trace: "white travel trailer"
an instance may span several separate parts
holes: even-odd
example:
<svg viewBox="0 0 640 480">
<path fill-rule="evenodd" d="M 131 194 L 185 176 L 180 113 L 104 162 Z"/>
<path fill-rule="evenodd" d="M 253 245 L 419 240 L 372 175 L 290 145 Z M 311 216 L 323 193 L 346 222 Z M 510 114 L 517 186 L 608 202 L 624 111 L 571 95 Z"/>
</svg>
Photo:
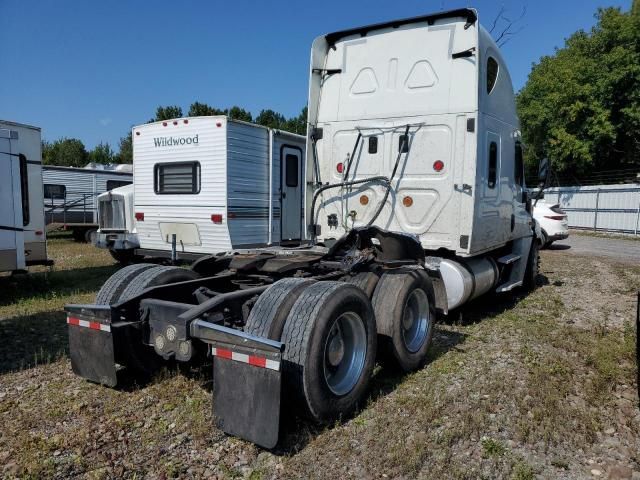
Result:
<svg viewBox="0 0 640 480">
<path fill-rule="evenodd" d="M 0 211 L 0 271 L 14 271 L 23 270 L 30 265 L 48 265 L 52 263 L 47 257 L 46 238 L 43 207 L 42 169 L 41 146 L 41 128 L 0 120 L 0 201 L 3 207 Z"/>
<path fill-rule="evenodd" d="M 305 137 L 219 116 L 178 118 L 133 127 L 134 187 L 136 230 L 140 246 L 138 254 L 153 256 L 168 256 L 171 252 L 174 233 L 178 257 L 188 259 L 210 253 L 280 244 L 284 242 L 299 242 L 304 232 L 302 221 Z"/>
<path fill-rule="evenodd" d="M 213 414 L 222 430 L 271 448 L 277 444 L 281 417 L 293 410 L 280 408 L 283 401 L 316 422 L 331 423 L 352 413 L 365 398 L 376 360 L 402 371 L 414 371 L 426 365 L 437 312 L 445 314 L 486 292 L 507 292 L 519 286 L 534 288 L 538 271 L 539 238 L 523 182 L 523 168 L 518 121 L 509 71 L 490 34 L 479 25 L 476 10 L 462 9 L 335 32 L 316 38 L 311 51 L 305 206 L 310 244 L 294 248 L 272 247 L 203 257 L 189 269 L 144 264 L 129 266 L 114 274 L 99 291 L 95 305 L 67 305 L 72 369 L 78 374 L 111 387 L 117 384 L 116 364 L 149 375 L 165 360 L 198 363 L 198 351 L 213 355 Z M 170 171 L 169 188 L 196 192 L 205 181 L 234 182 L 221 166 L 218 175 L 198 177 L 198 166 Z M 142 180 L 148 190 L 167 181 L 158 171 Z M 540 187 L 548 180 L 548 162 L 542 160 L 539 171 Z M 166 204 L 188 206 L 187 196 L 174 195 Z M 187 142 L 188 135 L 166 134 L 173 141 Z M 165 154 L 168 162 L 184 150 L 176 148 Z"/>
<path fill-rule="evenodd" d="M 85 168 L 68 167 L 47 165 L 43 167 L 45 218 L 48 231 L 62 229 L 72 231 L 75 239 L 90 242 L 98 227 L 97 196 L 102 193 L 132 183 L 133 178 L 131 165 L 103 165 L 90 163 Z"/>
</svg>

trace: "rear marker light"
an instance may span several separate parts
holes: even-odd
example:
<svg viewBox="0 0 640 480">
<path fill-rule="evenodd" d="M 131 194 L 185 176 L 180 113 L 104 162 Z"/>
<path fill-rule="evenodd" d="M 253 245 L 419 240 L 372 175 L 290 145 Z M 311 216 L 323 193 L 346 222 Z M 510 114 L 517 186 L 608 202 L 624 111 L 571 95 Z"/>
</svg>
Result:
<svg viewBox="0 0 640 480">
<path fill-rule="evenodd" d="M 178 122 L 177 121 L 173 121 L 173 125 L 178 125 Z"/>
<path fill-rule="evenodd" d="M 36 233 L 34 234 L 38 235 L 38 236 L 43 234 L 43 231 L 38 230 L 34 232 Z"/>
<path fill-rule="evenodd" d="M 142 212 L 136 212 L 135 215 L 135 219 L 138 221 L 144 221 L 144 213 Z"/>
<path fill-rule="evenodd" d="M 342 174 L 344 170 L 344 165 L 343 163 L 339 163 L 336 165 L 336 169 L 339 174 Z"/>
<path fill-rule="evenodd" d="M 167 122 L 163 122 L 163 124 L 162 122 L 163 126 L 167 127 L 165 126 L 167 126 Z"/>
<path fill-rule="evenodd" d="M 215 224 L 222 224 L 223 219 L 223 215 L 221 214 L 212 214 L 211 217 L 211 221 Z"/>
<path fill-rule="evenodd" d="M 140 133 L 139 131 L 138 131 L 136 131 L 136 135 L 138 135 L 139 137 Z"/>
<path fill-rule="evenodd" d="M 221 127 L 222 125 L 222 123 L 221 122 L 217 122 L 216 125 L 217 127 Z"/>
<path fill-rule="evenodd" d="M 444 167 L 444 163 L 440 160 L 436 160 L 433 165 L 433 169 L 437 172 L 438 172 L 442 171 Z"/>
<path fill-rule="evenodd" d="M 413 205 L 413 201 L 412 197 L 408 196 L 405 196 L 402 201 L 404 206 L 406 207 L 410 207 Z"/>
<path fill-rule="evenodd" d="M 559 216 L 544 216 L 544 218 L 548 218 L 548 219 L 560 221 L 565 219 L 565 217 L 563 216 L 557 215 Z"/>
<path fill-rule="evenodd" d="M 184 124 L 188 124 L 189 120 L 188 122 L 188 119 L 184 119 L 183 122 Z"/>
<path fill-rule="evenodd" d="M 369 199 L 367 195 L 361 195 L 359 200 L 361 205 L 365 206 L 368 205 L 369 201 Z"/>
</svg>

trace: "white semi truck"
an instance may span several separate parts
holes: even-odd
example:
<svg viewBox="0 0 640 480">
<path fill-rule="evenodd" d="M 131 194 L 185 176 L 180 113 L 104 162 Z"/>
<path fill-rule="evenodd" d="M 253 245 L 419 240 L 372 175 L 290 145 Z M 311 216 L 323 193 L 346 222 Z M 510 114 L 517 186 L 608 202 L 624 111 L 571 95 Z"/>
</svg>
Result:
<svg viewBox="0 0 640 480">
<path fill-rule="evenodd" d="M 142 264 L 125 267 L 112 276 L 99 292 L 94 305 L 67 305 L 71 359 L 74 372 L 92 381 L 115 387 L 119 365 L 149 376 L 164 362 L 200 362 L 205 354 L 213 355 L 213 405 L 217 425 L 225 431 L 269 448 L 277 445 L 281 413 L 295 410 L 317 422 L 330 423 L 354 410 L 363 400 L 376 361 L 408 372 L 424 366 L 437 317 L 486 292 L 506 292 L 521 286 L 532 288 L 537 274 L 539 245 L 524 184 L 519 128 L 509 72 L 492 37 L 479 25 L 476 10 L 462 9 L 340 31 L 318 37 L 312 45 L 304 197 L 305 244 L 296 248 L 271 247 L 207 256 L 195 262 L 190 270 Z M 541 163 L 540 179 L 544 183 L 549 165 Z"/>
</svg>

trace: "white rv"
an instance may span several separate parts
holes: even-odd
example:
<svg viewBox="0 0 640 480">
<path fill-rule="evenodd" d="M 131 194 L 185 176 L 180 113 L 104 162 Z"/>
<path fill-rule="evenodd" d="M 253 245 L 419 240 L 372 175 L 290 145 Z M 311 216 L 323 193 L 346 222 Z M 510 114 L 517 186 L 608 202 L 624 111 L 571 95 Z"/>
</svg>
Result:
<svg viewBox="0 0 640 480">
<path fill-rule="evenodd" d="M 71 230 L 76 240 L 90 242 L 98 227 L 97 196 L 102 193 L 132 183 L 133 178 L 131 165 L 104 165 L 91 163 L 83 168 L 45 165 L 43 169 L 45 219 L 48 231 L 59 229 Z"/>
<path fill-rule="evenodd" d="M 42 164 L 41 151 L 41 128 L 0 120 L 0 201 L 2 205 L 0 212 L 0 271 L 11 271 L 24 270 L 27 266 L 42 264 L 48 265 L 52 263 L 47 257 L 46 238 L 43 208 Z"/>
<path fill-rule="evenodd" d="M 133 127 L 134 188 L 136 231 L 140 246 L 139 255 L 168 256 L 171 252 L 174 233 L 178 256 L 187 259 L 211 253 L 300 241 L 304 233 L 302 221 L 305 137 L 219 116 L 174 119 Z"/>
</svg>

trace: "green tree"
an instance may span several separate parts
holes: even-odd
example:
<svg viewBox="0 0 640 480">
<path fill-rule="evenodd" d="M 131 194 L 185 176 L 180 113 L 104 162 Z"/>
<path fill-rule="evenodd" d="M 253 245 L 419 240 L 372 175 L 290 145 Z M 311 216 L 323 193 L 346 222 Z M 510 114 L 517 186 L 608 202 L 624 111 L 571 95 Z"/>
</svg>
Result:
<svg viewBox="0 0 640 480">
<path fill-rule="evenodd" d="M 265 109 L 267 110 L 262 110 L 255 120 L 255 123 L 271 128 L 278 129 L 284 129 L 286 125 L 287 121 L 285 117 L 281 114 L 274 111 L 270 109 Z"/>
<path fill-rule="evenodd" d="M 188 116 L 192 117 L 197 116 L 204 116 L 225 115 L 227 111 L 218 109 L 205 103 L 195 102 L 191 104 L 188 112 Z"/>
<path fill-rule="evenodd" d="M 590 32 L 578 31 L 566 40 L 564 47 L 556 50 L 554 55 L 544 57 L 533 67 L 526 84 L 517 96 L 517 104 L 522 126 L 523 138 L 527 146 L 527 162 L 531 165 L 547 154 L 558 173 L 587 174 L 592 171 L 640 166 L 640 15 L 612 8 L 598 10 L 597 23 Z M 638 12 L 638 0 L 634 0 L 633 10 Z"/>
<path fill-rule="evenodd" d="M 248 111 L 244 109 L 237 106 L 233 106 L 228 110 L 228 114 L 230 118 L 243 121 L 249 122 L 253 122 L 252 114 Z"/>
<path fill-rule="evenodd" d="M 156 110 L 155 118 L 150 121 L 160 121 L 172 119 L 179 118 L 183 116 L 182 108 L 178 106 L 159 106 Z"/>
<path fill-rule="evenodd" d="M 133 160 L 132 136 L 130 131 L 126 136 L 121 137 L 119 141 L 119 150 L 114 160 L 116 163 L 127 164 L 132 164 Z"/>
<path fill-rule="evenodd" d="M 85 166 L 88 162 L 88 154 L 82 141 L 74 138 L 61 138 L 51 143 L 47 142 L 43 142 L 43 163 L 49 165 L 81 167 Z"/>
<path fill-rule="evenodd" d="M 306 134 L 307 123 L 308 109 L 306 105 L 297 117 L 294 117 L 287 120 L 285 125 L 283 129 L 297 134 L 304 135 Z"/>
<path fill-rule="evenodd" d="M 95 146 L 95 148 L 88 153 L 88 160 L 93 163 L 106 164 L 113 163 L 115 158 L 115 153 L 112 149 L 108 143 L 102 143 Z"/>
</svg>

